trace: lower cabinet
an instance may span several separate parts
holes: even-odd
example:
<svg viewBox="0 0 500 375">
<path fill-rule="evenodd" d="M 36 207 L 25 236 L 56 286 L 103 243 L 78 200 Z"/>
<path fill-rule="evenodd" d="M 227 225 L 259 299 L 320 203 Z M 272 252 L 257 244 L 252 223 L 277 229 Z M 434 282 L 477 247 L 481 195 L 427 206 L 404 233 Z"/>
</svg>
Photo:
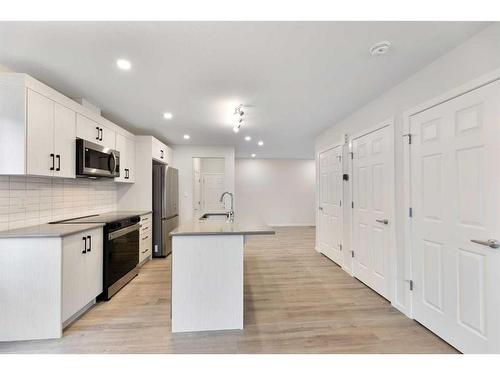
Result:
<svg viewBox="0 0 500 375">
<path fill-rule="evenodd" d="M 141 265 L 147 261 L 151 257 L 152 253 L 152 214 L 148 214 L 146 215 L 142 215 L 140 223 L 141 223 L 140 235 L 139 252 L 139 264 Z"/>
<path fill-rule="evenodd" d="M 103 234 L 102 227 L 62 238 L 62 322 L 66 321 L 95 299 L 103 291 Z"/>
</svg>

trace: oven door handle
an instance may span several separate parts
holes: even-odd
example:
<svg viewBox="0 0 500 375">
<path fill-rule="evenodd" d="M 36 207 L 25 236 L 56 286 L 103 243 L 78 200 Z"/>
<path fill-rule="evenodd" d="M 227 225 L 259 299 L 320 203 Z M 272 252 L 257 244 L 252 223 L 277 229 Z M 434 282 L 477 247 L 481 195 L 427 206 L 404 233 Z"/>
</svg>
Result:
<svg viewBox="0 0 500 375">
<path fill-rule="evenodd" d="M 138 223 L 131 226 L 112 232 L 108 234 L 108 240 L 112 240 L 139 229 L 141 226 L 142 225 Z"/>
</svg>

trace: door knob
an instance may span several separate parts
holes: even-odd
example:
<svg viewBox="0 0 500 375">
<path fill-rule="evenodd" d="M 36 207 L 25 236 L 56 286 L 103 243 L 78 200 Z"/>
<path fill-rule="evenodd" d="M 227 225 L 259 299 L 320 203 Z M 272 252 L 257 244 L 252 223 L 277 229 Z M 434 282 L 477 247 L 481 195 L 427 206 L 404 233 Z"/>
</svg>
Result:
<svg viewBox="0 0 500 375">
<path fill-rule="evenodd" d="M 496 249 L 500 247 L 500 241 L 494 239 L 490 239 L 485 241 L 479 240 L 471 240 L 471 242 L 492 248 Z"/>
<path fill-rule="evenodd" d="M 376 219 L 377 222 L 387 225 L 389 223 L 388 219 Z"/>
</svg>

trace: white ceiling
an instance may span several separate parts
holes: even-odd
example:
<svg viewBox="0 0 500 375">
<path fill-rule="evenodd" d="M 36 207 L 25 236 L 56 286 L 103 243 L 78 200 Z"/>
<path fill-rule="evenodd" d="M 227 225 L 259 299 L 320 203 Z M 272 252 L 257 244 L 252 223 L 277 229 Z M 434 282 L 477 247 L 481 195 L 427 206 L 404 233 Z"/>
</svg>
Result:
<svg viewBox="0 0 500 375">
<path fill-rule="evenodd" d="M 312 158 L 316 135 L 485 27 L 488 23 L 468 22 L 101 22 L 0 22 L 0 63 L 18 72 L 26 72 L 71 97 L 83 97 L 100 107 L 107 118 L 138 134 L 152 134 L 171 144 L 235 145 L 237 157 L 247 157 L 254 152 L 260 157 L 279 158 Z M 233 108 L 240 103 L 246 105 L 246 125 L 239 134 L 233 133 L 231 122 Z M 392 40 L 393 48 L 388 55 L 374 58 L 369 53 L 370 45 L 382 40 Z M 131 60 L 132 69 L 126 72 L 116 69 L 115 60 L 122 57 Z M 172 112 L 174 117 L 168 121 L 161 116 L 164 111 Z M 262 148 L 255 144 L 260 138 L 266 143 Z M 254 137 L 250 143 L 243 139 L 245 134 Z M 192 137 L 188 142 L 182 138 L 187 132 Z"/>
</svg>

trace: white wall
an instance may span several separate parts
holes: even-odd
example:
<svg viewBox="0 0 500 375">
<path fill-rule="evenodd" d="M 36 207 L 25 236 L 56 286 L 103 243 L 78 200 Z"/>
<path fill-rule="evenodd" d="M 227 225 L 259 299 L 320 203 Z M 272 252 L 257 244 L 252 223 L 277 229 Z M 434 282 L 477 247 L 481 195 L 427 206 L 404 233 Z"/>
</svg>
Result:
<svg viewBox="0 0 500 375">
<path fill-rule="evenodd" d="M 316 138 L 316 152 L 332 144 L 342 142 L 343 134 L 355 134 L 363 130 L 394 116 L 395 122 L 395 169 L 396 191 L 396 207 L 397 287 L 398 293 L 395 299 L 403 306 L 407 306 L 404 267 L 404 243 L 403 218 L 407 211 L 403 204 L 403 143 L 402 134 L 403 112 L 417 105 L 442 94 L 471 80 L 500 67 L 500 24 L 496 23 L 480 32 L 456 48 L 432 63 L 406 80 L 369 103 L 347 118 L 334 125 Z M 350 233 L 350 212 L 348 205 L 344 205 L 345 233 Z M 351 250 L 349 238 L 345 235 L 344 242 L 344 249 Z M 352 201 L 348 193 L 344 198 L 345 203 Z"/>
<path fill-rule="evenodd" d="M 269 225 L 276 226 L 314 225 L 315 219 L 315 160 L 248 159 L 236 159 L 236 194 L 237 202 L 235 210 L 236 215 L 256 216 Z"/>
<path fill-rule="evenodd" d="M 234 192 L 235 160 L 235 152 L 234 147 L 216 147 L 194 146 L 174 146 L 173 153 L 173 166 L 179 170 L 179 218 L 181 223 L 192 219 L 193 215 L 193 158 L 198 157 L 225 158 L 225 175 L 226 191 Z M 235 197 L 235 202 L 237 201 L 237 197 Z"/>
</svg>

